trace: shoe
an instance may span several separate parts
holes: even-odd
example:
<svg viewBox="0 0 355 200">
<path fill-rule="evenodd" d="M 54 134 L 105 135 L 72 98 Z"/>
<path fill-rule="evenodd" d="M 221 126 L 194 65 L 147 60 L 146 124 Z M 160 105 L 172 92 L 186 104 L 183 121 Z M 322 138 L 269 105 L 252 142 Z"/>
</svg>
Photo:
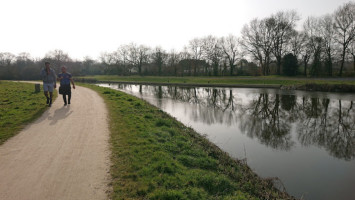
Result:
<svg viewBox="0 0 355 200">
<path fill-rule="evenodd" d="M 51 103 L 50 104 L 49 102 L 48 107 L 51 107 Z"/>
<path fill-rule="evenodd" d="M 48 105 L 50 100 L 47 96 L 46 104 Z"/>
<path fill-rule="evenodd" d="M 66 106 L 68 104 L 66 103 L 63 105 Z"/>
</svg>

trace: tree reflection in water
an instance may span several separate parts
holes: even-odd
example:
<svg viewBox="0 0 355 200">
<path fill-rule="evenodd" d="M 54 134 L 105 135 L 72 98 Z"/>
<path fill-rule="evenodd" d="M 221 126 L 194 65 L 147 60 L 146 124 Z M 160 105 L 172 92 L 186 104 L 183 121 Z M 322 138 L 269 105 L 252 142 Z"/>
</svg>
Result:
<svg viewBox="0 0 355 200">
<path fill-rule="evenodd" d="M 348 160 L 352 160 L 355 156 L 355 111 L 353 108 L 353 102 L 337 100 L 331 103 L 329 99 L 321 99 L 315 98 L 307 99 L 303 98 L 302 104 L 303 114 L 302 119 L 298 125 L 297 133 L 299 141 L 304 145 L 318 145 L 323 147 L 332 155 L 338 158 Z"/>
<path fill-rule="evenodd" d="M 287 120 L 287 111 L 281 109 L 280 102 L 280 94 L 273 95 L 265 94 L 260 94 L 258 98 L 252 100 L 250 104 L 245 107 L 245 111 L 243 113 L 245 120 L 240 124 L 242 132 L 253 138 L 255 137 L 259 139 L 261 143 L 274 148 L 277 149 L 289 150 L 294 144 L 290 133 L 290 129 L 291 125 Z"/>
<path fill-rule="evenodd" d="M 243 94 L 237 92 L 238 90 L 223 88 L 193 88 L 170 86 L 145 86 L 139 86 L 139 93 L 156 97 L 158 102 L 157 106 L 161 106 L 163 102 L 162 98 L 168 98 L 182 102 L 187 102 L 193 105 L 194 109 L 189 110 L 190 119 L 207 124 L 212 124 L 219 123 L 229 126 L 236 125 L 240 128 L 241 132 L 251 138 L 257 138 L 261 143 L 274 149 L 289 150 L 298 142 L 305 146 L 314 145 L 325 148 L 332 156 L 346 160 L 352 160 L 355 156 L 355 111 L 352 101 L 332 100 L 325 98 L 320 98 L 280 94 L 276 92 L 271 93 L 263 92 L 245 95 L 242 99 L 237 97 Z M 119 85 L 117 89 L 132 90 L 132 85 Z"/>
</svg>

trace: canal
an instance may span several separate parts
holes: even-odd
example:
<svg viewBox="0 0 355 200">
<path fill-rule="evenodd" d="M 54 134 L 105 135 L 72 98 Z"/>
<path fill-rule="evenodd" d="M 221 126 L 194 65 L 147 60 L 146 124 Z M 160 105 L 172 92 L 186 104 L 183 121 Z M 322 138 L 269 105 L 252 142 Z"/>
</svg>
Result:
<svg viewBox="0 0 355 200">
<path fill-rule="evenodd" d="M 348 94 L 317 92 L 287 91 L 278 89 L 191 87 L 163 86 L 119 84 L 97 84 L 104 87 L 120 90 L 145 100 L 171 115 L 186 125 L 193 128 L 235 158 L 244 159 L 251 168 L 261 177 L 278 177 L 286 189 L 286 191 L 297 198 L 321 200 L 334 199 L 355 199 L 355 106 L 353 102 L 355 98 L 355 94 Z"/>
</svg>

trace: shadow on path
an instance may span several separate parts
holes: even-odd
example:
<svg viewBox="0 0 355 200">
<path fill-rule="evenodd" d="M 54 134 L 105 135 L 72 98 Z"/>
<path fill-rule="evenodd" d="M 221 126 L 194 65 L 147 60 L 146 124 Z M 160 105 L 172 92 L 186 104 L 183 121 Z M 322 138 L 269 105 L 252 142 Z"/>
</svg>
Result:
<svg viewBox="0 0 355 200">
<path fill-rule="evenodd" d="M 70 110 L 70 106 L 68 105 L 69 106 L 64 106 L 60 108 L 55 110 L 53 116 L 49 116 L 48 119 L 49 120 L 51 120 L 50 125 L 54 125 L 55 124 L 60 120 L 67 118 L 67 117 L 74 111 Z"/>
</svg>

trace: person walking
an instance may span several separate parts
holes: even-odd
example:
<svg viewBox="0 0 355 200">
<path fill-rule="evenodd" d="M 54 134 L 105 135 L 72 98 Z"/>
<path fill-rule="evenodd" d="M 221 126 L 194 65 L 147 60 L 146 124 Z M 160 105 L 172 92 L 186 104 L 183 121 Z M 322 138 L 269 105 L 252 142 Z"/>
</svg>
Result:
<svg viewBox="0 0 355 200">
<path fill-rule="evenodd" d="M 68 105 L 66 104 L 71 104 L 71 87 L 70 83 L 72 83 L 73 87 L 73 89 L 75 89 L 75 85 L 71 74 L 67 72 L 67 70 L 65 66 L 62 66 L 61 69 L 62 73 L 58 74 L 58 80 L 60 80 L 60 84 L 59 93 L 63 95 L 64 106 Z M 68 96 L 68 101 L 66 97 L 66 96 Z"/>
<path fill-rule="evenodd" d="M 52 104 L 53 92 L 54 88 L 56 88 L 56 74 L 54 70 L 50 67 L 50 63 L 49 62 L 45 62 L 45 69 L 44 67 L 41 71 L 41 75 L 43 82 L 43 88 L 44 94 L 46 98 L 46 103 L 50 108 Z M 49 97 L 48 95 L 49 92 Z"/>
</svg>

